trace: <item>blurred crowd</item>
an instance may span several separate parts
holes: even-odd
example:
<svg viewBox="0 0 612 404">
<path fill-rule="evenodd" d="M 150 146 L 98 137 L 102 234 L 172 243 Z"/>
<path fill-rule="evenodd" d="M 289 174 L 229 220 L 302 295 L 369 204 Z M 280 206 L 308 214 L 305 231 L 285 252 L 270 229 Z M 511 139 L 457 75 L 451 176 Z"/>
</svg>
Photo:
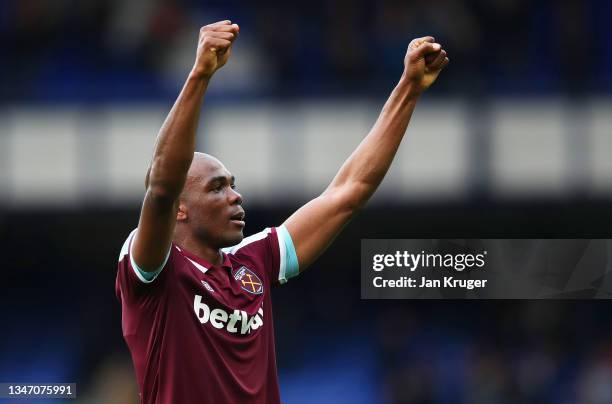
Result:
<svg viewBox="0 0 612 404">
<path fill-rule="evenodd" d="M 400 74 L 407 43 L 412 37 L 433 34 L 448 50 L 453 66 L 438 85 L 438 92 L 485 93 L 609 93 L 612 89 L 612 45 L 606 39 L 611 34 L 607 18 L 612 11 L 612 4 L 603 0 L 529 1 L 525 0 L 415 1 L 385 0 L 376 2 L 339 0 L 233 2 L 181 0 L 136 0 L 127 2 L 114 0 L 11 0 L 0 3 L 0 41 L 3 51 L 0 98 L 6 101 L 68 101 L 153 99 L 157 97 L 172 97 L 192 63 L 199 26 L 228 17 L 241 25 L 242 36 L 236 47 L 231 76 L 220 89 L 230 96 L 293 95 L 375 95 L 386 91 Z"/>
<path fill-rule="evenodd" d="M 448 302 L 411 302 L 361 305 L 372 328 L 339 339 L 331 336 L 337 331 L 332 326 L 321 327 L 321 336 L 312 336 L 312 326 L 301 325 L 297 330 L 303 334 L 300 349 L 279 349 L 281 393 L 287 403 L 455 404 L 609 404 L 612 400 L 612 346 L 610 338 L 612 330 L 601 317 L 603 307 L 593 309 L 593 305 L 585 302 L 506 301 L 502 302 L 457 302 L 450 307 Z M 131 364 L 126 356 L 114 354 L 106 357 L 96 364 L 83 393 L 84 403 L 115 403 L 134 404 L 137 393 Z M 342 358 L 346 361 L 339 366 L 335 365 L 335 354 L 356 339 L 362 339 L 357 355 L 374 357 L 373 363 L 356 358 Z M 309 361 L 295 357 L 308 356 L 316 365 L 305 374 L 289 377 L 287 373 Z M 356 366 L 369 373 L 367 383 L 352 379 Z M 302 324 L 308 317 L 300 309 L 293 313 Z M 324 391 L 330 385 L 337 385 L 342 394 Z M 287 329 L 277 328 L 277 334 L 286 339 Z M 322 312 L 310 318 L 321 322 Z M 308 391 L 309 395 L 293 394 L 297 391 Z M 348 322 L 340 321 L 339 326 L 348 326 Z M 322 374 L 329 375 L 330 380 L 325 380 Z M 318 347 L 313 347 L 313 341 L 318 341 Z M 376 305 L 376 313 L 370 310 Z"/>
<path fill-rule="evenodd" d="M 460 302 L 449 308 L 447 303 L 417 304 L 419 309 L 393 306 L 380 318 L 379 339 L 383 369 L 387 376 L 385 383 L 387 402 L 401 404 L 461 403 L 466 404 L 557 403 L 603 404 L 612 402 L 612 343 L 610 339 L 610 327 L 601 316 L 603 307 L 595 308 L 586 302 L 533 302 L 505 301 L 485 305 L 473 302 Z M 391 321 L 400 318 L 405 321 Z"/>
</svg>

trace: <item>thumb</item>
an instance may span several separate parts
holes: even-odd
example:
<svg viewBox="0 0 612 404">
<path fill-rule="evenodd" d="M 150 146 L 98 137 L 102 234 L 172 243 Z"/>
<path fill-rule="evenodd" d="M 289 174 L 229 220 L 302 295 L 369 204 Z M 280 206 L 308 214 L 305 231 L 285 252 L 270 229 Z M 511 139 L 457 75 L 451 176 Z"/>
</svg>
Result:
<svg viewBox="0 0 612 404">
<path fill-rule="evenodd" d="M 437 43 L 435 43 L 425 42 L 417 47 L 412 53 L 413 58 L 416 59 L 424 58 L 427 54 L 435 52 L 440 51 L 441 47 L 441 45 Z"/>
</svg>

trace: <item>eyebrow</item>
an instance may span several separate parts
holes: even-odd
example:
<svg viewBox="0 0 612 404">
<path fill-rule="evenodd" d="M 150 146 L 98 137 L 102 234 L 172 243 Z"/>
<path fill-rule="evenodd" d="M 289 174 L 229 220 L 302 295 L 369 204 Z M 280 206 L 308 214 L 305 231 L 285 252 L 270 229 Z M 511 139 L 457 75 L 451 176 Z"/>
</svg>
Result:
<svg viewBox="0 0 612 404">
<path fill-rule="evenodd" d="M 219 175 L 221 176 L 216 176 L 212 178 L 208 181 L 208 185 L 209 185 L 216 182 L 223 183 L 227 182 L 227 177 L 225 176 Z M 232 175 L 230 178 L 230 183 L 234 183 L 235 181 L 235 177 Z"/>
</svg>

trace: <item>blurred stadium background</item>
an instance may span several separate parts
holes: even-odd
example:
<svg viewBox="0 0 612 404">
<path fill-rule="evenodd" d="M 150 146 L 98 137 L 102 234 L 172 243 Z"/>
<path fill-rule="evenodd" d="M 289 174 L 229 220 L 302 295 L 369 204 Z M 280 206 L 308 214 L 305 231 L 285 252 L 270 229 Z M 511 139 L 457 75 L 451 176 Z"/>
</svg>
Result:
<svg viewBox="0 0 612 404">
<path fill-rule="evenodd" d="M 80 403 L 136 403 L 137 395 L 130 357 L 121 335 L 119 305 L 114 295 L 116 260 L 122 241 L 136 225 L 145 172 L 157 131 L 192 64 L 199 25 L 229 17 L 242 29 L 229 64 L 213 79 L 202 116 L 198 148 L 218 156 L 236 176 L 247 209 L 247 234 L 281 222 L 297 207 L 323 190 L 343 160 L 369 129 L 401 71 L 406 44 L 414 37 L 432 33 L 448 50 L 452 63 L 421 102 L 391 171 L 374 200 L 312 268 L 275 292 L 275 317 L 281 393 L 285 403 L 569 403 L 612 404 L 612 306 L 605 301 L 360 301 L 358 244 L 361 238 L 528 237 L 608 237 L 612 236 L 612 3 L 602 0 L 528 1 L 524 0 L 420 1 L 274 1 L 244 2 L 176 0 L 131 1 L 11 0 L 0 3 L 0 252 L 2 258 L 0 372 L 1 382 L 77 382 Z"/>
</svg>

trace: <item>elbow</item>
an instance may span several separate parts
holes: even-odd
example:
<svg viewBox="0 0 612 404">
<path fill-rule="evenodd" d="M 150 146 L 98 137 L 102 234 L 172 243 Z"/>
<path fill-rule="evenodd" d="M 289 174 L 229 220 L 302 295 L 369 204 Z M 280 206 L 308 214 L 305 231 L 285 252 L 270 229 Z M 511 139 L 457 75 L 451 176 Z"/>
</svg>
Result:
<svg viewBox="0 0 612 404">
<path fill-rule="evenodd" d="M 155 158 L 148 170 L 146 177 L 145 184 L 148 194 L 157 200 L 162 201 L 175 201 L 180 196 L 185 182 L 189 165 L 186 165 L 186 170 L 178 170 L 176 171 L 168 169 L 161 158 Z"/>
<path fill-rule="evenodd" d="M 170 187 L 163 184 L 157 183 L 155 181 L 151 181 L 148 186 L 146 192 L 145 200 L 149 201 L 151 204 L 159 209 L 165 210 L 170 209 L 176 204 L 180 196 L 180 191 L 177 192 L 173 187 Z"/>
<path fill-rule="evenodd" d="M 158 205 L 167 205 L 169 206 L 174 204 L 176 200 L 178 200 L 180 193 L 174 189 L 160 184 L 150 184 L 147 190 L 147 196 L 152 200 Z"/>
<path fill-rule="evenodd" d="M 364 208 L 372 193 L 371 188 L 368 184 L 362 183 L 359 182 L 345 185 L 336 189 L 329 189 L 324 192 L 334 199 L 334 204 L 351 216 L 357 213 Z"/>
<path fill-rule="evenodd" d="M 170 204 L 178 199 L 182 191 L 184 184 L 184 179 L 179 181 L 161 176 L 157 176 L 152 173 L 149 178 L 147 189 L 147 194 L 155 200 L 161 203 L 166 202 Z"/>
</svg>

